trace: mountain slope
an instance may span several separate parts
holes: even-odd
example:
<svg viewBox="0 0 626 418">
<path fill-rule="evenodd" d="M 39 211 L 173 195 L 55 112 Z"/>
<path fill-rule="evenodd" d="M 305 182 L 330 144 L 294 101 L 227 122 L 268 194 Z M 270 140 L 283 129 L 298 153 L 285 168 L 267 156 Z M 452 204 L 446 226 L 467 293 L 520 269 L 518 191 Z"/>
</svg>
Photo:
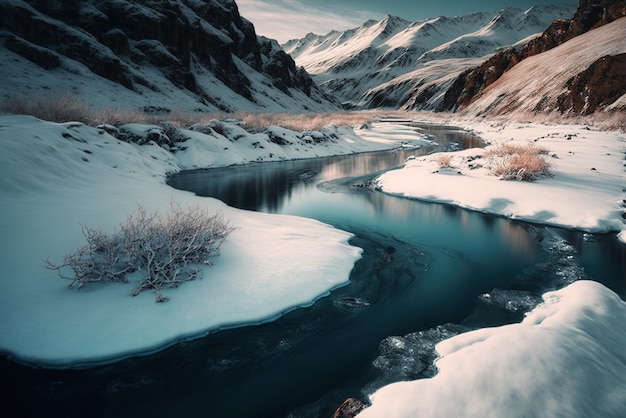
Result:
<svg viewBox="0 0 626 418">
<path fill-rule="evenodd" d="M 452 110 L 468 106 L 481 91 L 497 80 L 507 71 L 525 59 L 549 50 L 593 29 L 609 23 L 626 15 L 626 0 L 581 0 L 575 13 L 571 19 L 554 21 L 541 35 L 522 46 L 519 50 L 512 48 L 498 52 L 480 65 L 461 74 L 446 93 L 445 97 L 438 110 Z M 604 77 L 592 77 L 588 80 L 594 84 L 586 87 L 600 94 L 616 94 L 606 90 L 619 89 L 624 94 L 626 87 L 624 80 L 619 84 L 615 78 L 606 77 L 615 72 L 618 79 L 621 73 L 623 79 L 623 69 L 620 73 L 620 58 L 609 58 L 599 66 L 604 68 Z M 578 89 L 582 88 L 579 80 L 576 84 Z M 585 112 L 594 111 L 587 107 Z"/>
<path fill-rule="evenodd" d="M 0 94 L 20 92 L 38 93 L 51 91 L 56 94 L 72 92 L 96 107 L 175 108 L 186 110 L 326 110 L 338 108 L 338 103 L 319 89 L 304 70 L 296 67 L 294 62 L 275 41 L 257 37 L 253 25 L 240 16 L 234 0 L 177 0 L 136 2 L 125 0 L 75 0 L 63 2 L 48 0 L 3 0 L 0 6 L 0 53 L 4 56 L 0 69 L 3 73 Z"/>
<path fill-rule="evenodd" d="M 578 36 L 550 50 L 523 60 L 506 72 L 488 87 L 478 94 L 463 111 L 468 114 L 483 115 L 548 113 L 553 112 L 576 115 L 587 114 L 604 109 L 626 112 L 626 43 L 623 38 L 626 31 L 626 16 L 613 22 Z M 607 81 L 601 84 L 604 91 L 594 91 L 593 86 L 598 84 L 589 81 L 594 79 Z"/>
<path fill-rule="evenodd" d="M 375 107 L 434 108 L 442 101 L 445 90 L 461 72 L 479 64 L 501 47 L 515 44 L 543 31 L 554 19 L 571 16 L 575 10 L 575 5 L 533 7 L 525 11 L 509 7 L 497 13 L 477 13 L 453 18 L 443 17 L 413 22 L 409 22 L 398 17 L 388 16 L 379 21 L 369 21 L 360 27 L 343 32 L 334 31 L 324 36 L 310 34 L 301 39 L 290 41 L 283 45 L 286 52 L 293 56 L 298 64 L 304 66 L 319 84 L 338 96 L 341 101 L 350 106 L 361 107 Z"/>
</svg>

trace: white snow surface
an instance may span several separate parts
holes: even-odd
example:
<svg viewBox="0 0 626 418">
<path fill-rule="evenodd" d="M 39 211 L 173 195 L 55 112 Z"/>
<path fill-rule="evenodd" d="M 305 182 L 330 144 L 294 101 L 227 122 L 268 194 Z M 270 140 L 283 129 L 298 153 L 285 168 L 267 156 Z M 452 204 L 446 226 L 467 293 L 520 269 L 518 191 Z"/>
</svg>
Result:
<svg viewBox="0 0 626 418">
<path fill-rule="evenodd" d="M 435 346 L 440 358 L 437 362 L 439 373 L 430 379 L 396 383 L 381 388 L 371 396 L 372 405 L 359 414 L 359 418 L 394 417 L 618 417 L 626 414 L 626 312 L 626 304 L 614 293 L 599 283 L 588 281 L 578 281 L 563 289 L 543 294 L 544 303 L 535 308 L 521 323 L 469 332 L 444 341 Z"/>
<path fill-rule="evenodd" d="M 242 211 L 227 207 L 218 200 L 197 197 L 187 192 L 175 190 L 165 184 L 166 174 L 187 168 L 215 166 L 269 159 L 300 158 L 383 149 L 394 146 L 394 141 L 382 138 L 365 141 L 348 129 L 329 127 L 330 132 L 344 133 L 326 147 L 305 144 L 293 132 L 280 128 L 272 128 L 293 144 L 281 147 L 269 141 L 267 135 L 258 134 L 232 139 L 242 134 L 237 125 L 225 124 L 231 137 L 188 131 L 187 149 L 173 154 L 154 144 L 141 146 L 120 141 L 101 130 L 76 123 L 60 124 L 40 121 L 31 116 L 0 116 L 0 223 L 2 276 L 0 280 L 0 350 L 22 361 L 54 367 L 80 367 L 158 350 L 183 339 L 196 337 L 222 328 L 268 321 L 294 308 L 309 305 L 332 289 L 346 284 L 354 262 L 360 257 L 361 250 L 348 244 L 351 235 L 310 219 Z M 221 255 L 213 259 L 214 265 L 204 269 L 203 277 L 164 292 L 171 300 L 156 304 L 150 291 L 131 298 L 132 284 L 96 284 L 77 289 L 68 287 L 69 281 L 60 279 L 55 271 L 46 269 L 42 260 L 47 258 L 59 263 L 64 255 L 85 244 L 80 224 L 112 233 L 140 203 L 150 211 L 168 212 L 171 199 L 185 206 L 198 204 L 211 213 L 221 212 L 236 229 L 222 246 Z M 138 133 L 156 128 L 134 124 L 121 128 Z M 424 137 L 414 133 L 416 141 Z M 254 141 L 266 147 L 253 146 Z"/>
<path fill-rule="evenodd" d="M 623 218 L 626 180 L 624 157 L 626 149 L 626 135 L 617 131 L 601 131 L 582 125 L 499 122 L 482 122 L 458 119 L 449 121 L 453 125 L 464 126 L 492 145 L 484 149 L 470 149 L 452 153 L 451 168 L 441 169 L 438 160 L 440 153 L 408 160 L 401 169 L 386 172 L 377 179 L 378 186 L 385 192 L 423 200 L 450 204 L 473 210 L 536 223 L 600 233 L 617 232 L 621 240 L 626 242 L 626 225 Z M 548 154 L 544 157 L 551 166 L 552 177 L 543 177 L 531 182 L 502 180 L 493 174 L 484 155 L 486 150 L 501 144 L 533 145 L 547 150 Z"/>
</svg>

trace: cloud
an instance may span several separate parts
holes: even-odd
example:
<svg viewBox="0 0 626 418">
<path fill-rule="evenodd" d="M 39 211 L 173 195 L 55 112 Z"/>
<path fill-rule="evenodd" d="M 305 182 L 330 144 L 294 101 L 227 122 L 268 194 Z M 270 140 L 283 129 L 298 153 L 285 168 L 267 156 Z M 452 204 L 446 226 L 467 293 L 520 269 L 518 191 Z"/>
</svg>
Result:
<svg viewBox="0 0 626 418">
<path fill-rule="evenodd" d="M 367 20 L 373 17 L 374 12 L 365 12 L 341 7 L 323 8 L 304 4 L 296 0 L 272 0 L 270 5 L 269 0 L 236 0 L 241 15 L 253 23 L 257 34 L 283 42 L 291 39 L 304 37 L 309 32 L 323 35 L 332 30 L 343 30 L 360 26 Z"/>
</svg>

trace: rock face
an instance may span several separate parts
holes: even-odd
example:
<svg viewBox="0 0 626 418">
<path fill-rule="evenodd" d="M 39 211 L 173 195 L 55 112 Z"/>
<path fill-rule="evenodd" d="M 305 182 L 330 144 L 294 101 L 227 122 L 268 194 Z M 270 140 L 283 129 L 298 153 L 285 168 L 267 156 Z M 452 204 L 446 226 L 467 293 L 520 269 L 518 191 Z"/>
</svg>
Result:
<svg viewBox="0 0 626 418">
<path fill-rule="evenodd" d="M 539 37 L 532 40 L 518 50 L 511 48 L 499 52 L 479 66 L 463 72 L 446 92 L 444 99 L 437 110 L 446 111 L 467 107 L 479 93 L 499 79 L 503 74 L 521 61 L 532 56 L 542 53 L 562 44 L 575 37 L 620 18 L 626 15 L 626 0 L 581 0 L 574 16 L 568 20 L 559 19 L 554 21 Z M 583 91 L 600 93 L 609 90 L 621 90 L 623 95 L 626 87 L 622 79 L 621 85 L 615 85 L 619 78 L 620 58 L 607 58 L 592 69 L 587 69 L 597 76 L 585 75 L 580 77 L 578 81 L 571 80 L 575 90 L 567 98 L 563 96 L 561 110 L 569 110 L 573 107 L 567 107 L 568 103 L 582 113 L 593 112 L 600 103 L 586 107 L 573 103 L 580 101 L 580 95 Z M 598 76 L 598 71 L 613 74 L 615 78 L 609 81 Z M 585 87 L 580 84 L 585 81 L 593 84 Z"/>
<path fill-rule="evenodd" d="M 234 0 L 177 0 L 155 1 L 101 0 L 7 0 L 0 3 L 0 29 L 5 30 L 3 46 L 45 69 L 57 68 L 62 65 L 64 58 L 78 62 L 95 74 L 135 91 L 141 90 L 140 86 L 159 91 L 159 86 L 145 74 L 145 68 L 156 69 L 176 88 L 187 90 L 203 102 L 230 111 L 228 103 L 219 100 L 210 84 L 202 81 L 203 75 L 208 74 L 236 94 L 253 103 L 259 103 L 258 94 L 263 88 L 253 85 L 261 79 L 290 97 L 297 91 L 317 103 L 325 103 L 331 107 L 337 106 L 332 97 L 323 94 L 312 81 L 306 72 L 296 67 L 293 60 L 271 41 L 257 38 L 253 25 L 241 16 Z"/>
<path fill-rule="evenodd" d="M 557 101 L 559 110 L 563 112 L 571 112 L 586 115 L 613 103 L 619 98 L 626 93 L 626 54 L 604 56 L 596 61 L 584 71 L 569 80 L 566 85 L 568 90 L 560 96 Z"/>
</svg>

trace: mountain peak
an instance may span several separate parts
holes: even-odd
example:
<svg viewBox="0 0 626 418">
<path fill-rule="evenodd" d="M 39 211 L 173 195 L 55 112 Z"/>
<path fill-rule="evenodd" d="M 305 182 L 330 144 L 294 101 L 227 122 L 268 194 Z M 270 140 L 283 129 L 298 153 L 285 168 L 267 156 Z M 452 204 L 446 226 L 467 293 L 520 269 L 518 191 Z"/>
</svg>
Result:
<svg viewBox="0 0 626 418">
<path fill-rule="evenodd" d="M 477 60 L 488 57 L 499 49 L 516 43 L 527 37 L 543 31 L 554 19 L 573 13 L 575 6 L 569 5 L 547 10 L 531 23 L 519 24 L 524 18 L 524 12 L 515 8 L 506 8 L 497 13 L 473 13 L 469 15 L 450 17 L 443 16 L 432 19 L 410 22 L 394 15 L 387 15 L 378 21 L 369 20 L 359 27 L 330 36 L 301 40 L 297 47 L 286 48 L 287 52 L 292 53 L 297 63 L 304 66 L 322 86 L 336 94 L 345 105 L 359 107 L 375 107 L 379 106 L 400 107 L 409 103 L 433 109 L 444 96 L 438 89 L 445 88 L 458 74 L 474 65 Z M 440 64 L 445 59 L 446 65 Z"/>
</svg>

